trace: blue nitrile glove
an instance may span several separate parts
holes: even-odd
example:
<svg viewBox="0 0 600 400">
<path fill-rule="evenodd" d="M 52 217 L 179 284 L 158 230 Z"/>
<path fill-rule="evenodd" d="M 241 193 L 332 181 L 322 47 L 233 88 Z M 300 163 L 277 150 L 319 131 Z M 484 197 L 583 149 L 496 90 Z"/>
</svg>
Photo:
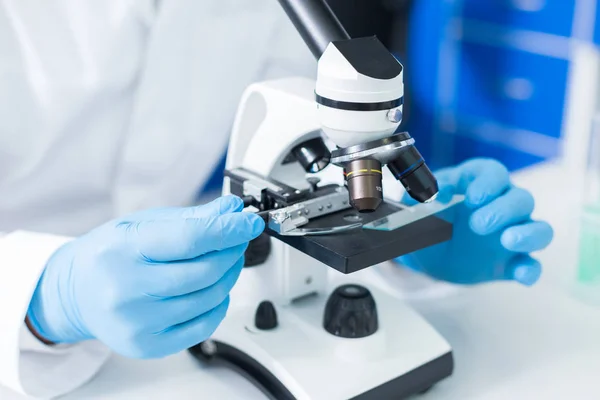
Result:
<svg viewBox="0 0 600 400">
<path fill-rule="evenodd" d="M 472 284 L 498 280 L 513 280 L 528 286 L 533 285 L 541 275 L 541 264 L 528 253 L 545 248 L 552 241 L 553 231 L 547 222 L 532 221 L 531 214 L 534 209 L 534 200 L 529 192 L 511 185 L 508 171 L 503 165 L 496 161 L 488 159 L 472 159 L 458 166 L 441 170 L 436 175 L 440 189 L 438 199 L 443 202 L 448 202 L 454 194 L 465 194 L 465 201 L 443 212 L 442 217 L 454 223 L 453 237 L 450 241 L 427 248 L 397 259 L 402 264 L 410 268 L 427 274 L 436 279 L 461 284 Z M 404 202 L 415 204 L 407 198 Z"/>
<path fill-rule="evenodd" d="M 121 355 L 137 358 L 154 358 L 173 354 L 197 344 L 210 336 L 224 318 L 229 304 L 229 293 L 241 272 L 248 243 L 264 230 L 264 221 L 256 214 L 241 212 L 244 203 L 236 196 L 226 196 L 206 205 L 197 207 L 147 210 L 110 222 L 63 246 L 49 260 L 29 307 L 28 318 L 34 330 L 43 338 L 55 343 L 72 343 L 96 338 Z"/>
</svg>

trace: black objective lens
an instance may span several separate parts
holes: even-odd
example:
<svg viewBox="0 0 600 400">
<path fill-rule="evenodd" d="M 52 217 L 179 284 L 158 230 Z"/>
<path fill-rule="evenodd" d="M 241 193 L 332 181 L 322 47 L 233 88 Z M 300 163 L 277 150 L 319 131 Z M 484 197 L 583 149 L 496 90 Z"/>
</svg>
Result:
<svg viewBox="0 0 600 400">
<path fill-rule="evenodd" d="M 419 152 L 414 146 L 410 146 L 406 151 L 402 152 L 398 158 L 392 162 L 388 164 L 388 167 L 396 179 L 400 181 L 411 197 L 421 203 L 425 203 L 434 199 L 439 190 L 437 181 Z"/>
<path fill-rule="evenodd" d="M 292 151 L 292 153 L 305 170 L 306 172 L 313 173 L 319 172 L 329 164 L 331 155 L 329 150 L 321 138 L 316 138 L 305 142 L 295 147 Z"/>
<path fill-rule="evenodd" d="M 363 159 L 350 162 L 345 166 L 344 173 L 348 187 L 350 202 L 353 207 L 361 213 L 372 212 L 376 210 L 383 200 L 382 181 L 382 165 L 378 161 L 369 159 Z"/>
</svg>

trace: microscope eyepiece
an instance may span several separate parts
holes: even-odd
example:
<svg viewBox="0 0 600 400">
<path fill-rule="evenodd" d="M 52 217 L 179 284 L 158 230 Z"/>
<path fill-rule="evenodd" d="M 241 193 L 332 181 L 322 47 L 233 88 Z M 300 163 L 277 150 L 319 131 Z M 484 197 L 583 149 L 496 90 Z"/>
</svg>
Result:
<svg viewBox="0 0 600 400">
<path fill-rule="evenodd" d="M 371 159 L 360 159 L 348 163 L 344 169 L 344 174 L 348 187 L 349 196 L 351 205 L 358 211 L 362 213 L 372 212 L 376 210 L 383 200 L 382 181 L 382 165 L 379 161 Z"/>
<path fill-rule="evenodd" d="M 400 181 L 411 197 L 421 203 L 425 203 L 434 200 L 437 195 L 439 189 L 437 181 L 426 164 L 423 158 L 415 146 L 409 146 L 405 151 L 401 152 L 398 158 L 388 164 L 388 167 L 396 179 Z"/>
<path fill-rule="evenodd" d="M 325 144 L 322 138 L 318 137 L 307 141 L 297 146 L 292 150 L 292 154 L 296 159 L 308 173 L 317 173 L 329 165 L 331 157 L 331 153 Z"/>
</svg>

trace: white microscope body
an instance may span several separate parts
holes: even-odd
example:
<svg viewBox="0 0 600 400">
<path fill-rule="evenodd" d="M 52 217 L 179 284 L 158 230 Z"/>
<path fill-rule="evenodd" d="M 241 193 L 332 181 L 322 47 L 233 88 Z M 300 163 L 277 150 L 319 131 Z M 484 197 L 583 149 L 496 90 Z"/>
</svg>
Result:
<svg viewBox="0 0 600 400">
<path fill-rule="evenodd" d="M 228 153 L 224 193 L 242 196 L 249 210 L 267 214 L 267 242 L 249 248 L 261 248 L 265 256 L 249 263 L 250 249 L 246 254 L 246 265 L 232 293 L 229 314 L 211 338 L 189 350 L 201 360 L 221 360 L 240 370 L 271 398 L 291 400 L 399 399 L 421 392 L 453 373 L 452 348 L 422 317 L 387 292 L 355 282 L 348 284 L 349 274 L 451 238 L 451 225 L 433 216 L 384 232 L 362 228 L 403 212 L 383 200 L 383 169 L 385 165 L 409 194 L 422 204 L 433 201 L 438 192 L 437 182 L 407 132 L 395 134 L 402 118 L 403 92 L 403 68 L 376 37 L 351 39 L 323 0 L 278 0 L 319 62 L 317 80 L 289 79 L 253 84 L 244 94 L 235 121 Z M 326 185 L 320 187 L 307 179 L 307 172 L 318 174 Z M 344 225 L 350 219 L 356 223 Z"/>
<path fill-rule="evenodd" d="M 270 255 L 263 265 L 245 268 L 231 296 L 231 305 L 227 316 L 210 340 L 198 346 L 196 351 L 201 358 L 223 360 L 243 371 L 271 398 L 323 400 L 399 398 L 423 391 L 451 374 L 453 363 L 450 345 L 424 319 L 397 299 L 371 287 L 369 289 L 377 305 L 378 327 L 375 333 L 363 338 L 342 338 L 334 335 L 324 329 L 324 312 L 329 296 L 342 280 L 352 275 L 344 275 L 279 240 L 273 239 Z M 288 79 L 254 84 L 244 94 L 235 123 L 228 153 L 227 169 L 240 167 L 297 187 L 306 187 L 306 171 L 297 163 L 284 163 L 285 158 L 295 146 L 321 134 L 321 122 L 314 99 L 315 81 L 303 79 Z M 267 300 L 275 306 L 277 324 L 266 329 L 257 328 L 255 318 L 259 304 Z M 331 165 L 320 174 L 324 180 L 344 182 L 339 167 Z M 229 194 L 227 178 L 223 194 Z"/>
</svg>

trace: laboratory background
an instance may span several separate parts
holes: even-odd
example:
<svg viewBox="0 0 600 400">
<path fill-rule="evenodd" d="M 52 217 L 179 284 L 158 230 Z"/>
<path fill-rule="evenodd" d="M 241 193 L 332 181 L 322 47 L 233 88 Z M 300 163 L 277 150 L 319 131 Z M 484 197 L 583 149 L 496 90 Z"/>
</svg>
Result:
<svg viewBox="0 0 600 400">
<path fill-rule="evenodd" d="M 570 125 L 571 119 L 582 117 L 573 115 L 573 110 L 587 100 L 585 91 L 594 89 L 596 77 L 585 73 L 594 67 L 596 46 L 600 37 L 595 1 L 555 0 L 511 0 L 489 1 L 466 0 L 462 1 L 414 1 L 406 54 L 412 76 L 409 80 L 412 100 L 409 127 L 425 146 L 429 159 L 438 166 L 444 166 L 477 156 L 490 156 L 502 161 L 513 171 L 562 155 L 567 138 L 580 133 Z M 577 84 L 585 81 L 585 88 Z M 586 49 L 591 49 L 592 54 L 585 53 Z M 424 77 L 435 77 L 432 81 Z"/>
<path fill-rule="evenodd" d="M 513 183 L 532 192 L 536 202 L 535 218 L 549 221 L 556 235 L 551 246 L 536 256 L 544 267 L 540 283 L 531 288 L 499 283 L 465 286 L 448 285 L 409 271 L 396 274 L 395 280 L 381 283 L 400 289 L 401 297 L 451 342 L 458 364 L 453 376 L 416 399 L 485 400 L 522 399 L 600 399 L 600 391 L 595 385 L 600 369 L 600 0 L 327 0 L 329 4 L 352 37 L 376 34 L 405 66 L 404 116 L 399 131 L 409 131 L 432 171 L 478 157 L 491 157 L 503 163 L 513 175 Z M 82 388 L 66 396 L 65 400 L 83 399 L 192 398 L 240 398 L 238 393 L 246 393 L 248 399 L 264 398 L 254 386 L 226 368 L 204 369 L 186 353 L 159 360 L 132 360 L 117 356 L 111 358 L 98 376 Z M 198 193 L 198 203 L 221 195 L 226 154 L 208 182 Z"/>
</svg>

